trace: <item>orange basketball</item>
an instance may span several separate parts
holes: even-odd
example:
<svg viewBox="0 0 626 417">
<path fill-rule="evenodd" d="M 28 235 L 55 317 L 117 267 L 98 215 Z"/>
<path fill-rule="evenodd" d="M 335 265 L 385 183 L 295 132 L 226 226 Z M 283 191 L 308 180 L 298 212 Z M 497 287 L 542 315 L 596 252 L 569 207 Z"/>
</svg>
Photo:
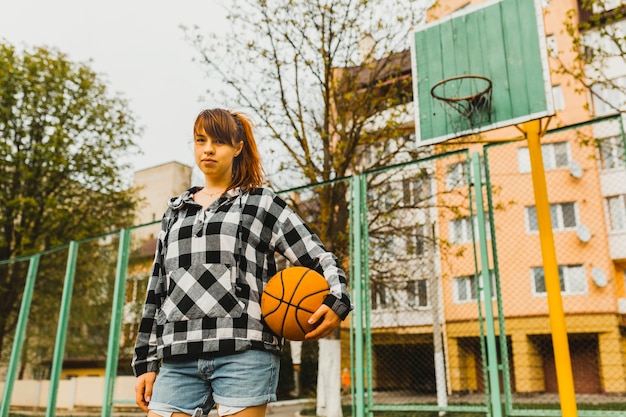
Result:
<svg viewBox="0 0 626 417">
<path fill-rule="evenodd" d="M 304 335 L 315 328 L 307 322 L 310 317 L 321 305 L 329 292 L 328 283 L 321 274 L 309 268 L 297 266 L 287 268 L 279 272 L 270 279 L 266 285 L 261 297 L 261 308 L 263 319 L 274 333 L 288 340 L 299 341 L 304 339 Z"/>
</svg>

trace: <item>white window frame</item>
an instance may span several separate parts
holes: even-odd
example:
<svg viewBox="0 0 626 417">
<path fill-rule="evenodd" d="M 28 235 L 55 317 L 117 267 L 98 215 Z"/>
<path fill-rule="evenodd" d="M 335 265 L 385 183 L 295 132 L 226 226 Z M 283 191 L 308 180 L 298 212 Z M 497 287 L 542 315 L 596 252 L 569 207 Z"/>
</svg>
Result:
<svg viewBox="0 0 626 417">
<path fill-rule="evenodd" d="M 588 293 L 588 288 L 586 271 L 584 265 L 580 264 L 576 264 L 572 265 L 558 265 L 560 285 L 562 295 L 584 295 Z M 543 267 L 532 267 L 530 270 L 530 274 L 532 294 L 535 297 L 544 297 L 548 295 L 545 289 L 545 277 Z M 541 278 L 543 285 L 543 291 L 538 291 L 537 286 L 537 280 Z"/>
<path fill-rule="evenodd" d="M 568 168 L 572 159 L 571 156 L 570 144 L 566 141 L 559 141 L 561 142 L 546 143 L 541 145 L 544 168 L 546 171 L 559 169 Z M 529 152 L 527 147 L 520 147 L 518 150 L 518 167 L 519 173 L 531 173 Z M 565 150 L 566 162 L 557 160 L 558 149 Z"/>
<path fill-rule="evenodd" d="M 403 205 L 406 207 L 416 206 L 431 197 L 431 178 L 422 174 L 418 174 L 414 176 L 409 176 L 402 179 Z"/>
<path fill-rule="evenodd" d="M 454 244 L 463 244 L 472 242 L 472 229 L 469 217 L 460 217 L 449 221 L 449 241 Z M 488 212 L 483 213 L 485 217 L 486 237 L 489 241 L 491 238 L 491 230 Z M 476 215 L 473 216 L 474 230 L 478 231 L 478 218 Z M 457 240 L 457 225 L 459 225 L 461 234 Z M 476 233 L 476 239 L 478 239 L 478 233 Z"/>
<path fill-rule="evenodd" d="M 391 302 L 390 295 L 390 289 L 383 283 L 374 283 L 370 287 L 370 303 L 372 311 L 378 311 L 387 309 Z"/>
<path fill-rule="evenodd" d="M 549 35 L 546 35 L 546 44 L 548 52 L 550 57 L 555 58 L 557 58 L 559 54 L 558 50 L 557 37 L 553 34 Z"/>
<path fill-rule="evenodd" d="M 622 76 L 611 80 L 615 88 L 601 84 L 596 84 L 591 87 L 592 93 L 592 98 L 594 113 L 595 116 L 601 116 L 616 113 L 618 110 L 623 109 L 626 103 L 626 97 L 622 91 L 626 83 L 626 77 Z"/>
<path fill-rule="evenodd" d="M 615 9 L 623 5 L 622 0 L 605 0 L 601 3 L 595 2 L 592 3 L 592 10 L 594 14 L 607 12 Z"/>
<path fill-rule="evenodd" d="M 607 214 L 608 227 L 611 232 L 621 232 L 626 231 L 626 194 L 621 194 L 607 197 L 605 199 Z"/>
<path fill-rule="evenodd" d="M 453 278 L 452 282 L 453 284 L 453 300 L 454 304 L 459 304 L 472 303 L 477 301 L 477 294 L 479 290 L 483 288 L 483 280 L 482 275 L 479 271 L 478 276 L 479 289 L 475 287 L 475 283 L 476 275 L 461 276 Z M 490 270 L 492 300 L 496 299 L 495 271 Z M 484 292 L 480 290 L 481 296 L 481 300 L 484 300 Z M 463 288 L 464 297 L 461 299 L 461 288 Z"/>
<path fill-rule="evenodd" d="M 624 157 L 625 157 L 625 152 L 621 134 L 616 135 L 603 138 L 597 140 L 598 152 L 598 158 L 599 168 L 602 170 L 607 170 L 619 168 L 624 168 L 626 165 Z"/>
<path fill-rule="evenodd" d="M 407 306 L 411 308 L 422 309 L 426 309 L 431 307 L 429 293 L 429 284 L 427 279 L 416 279 L 407 281 L 405 289 L 406 298 Z M 425 298 L 426 304 L 420 304 L 420 302 L 423 298 L 421 296 L 422 294 Z M 412 283 L 414 286 L 413 292 L 411 292 L 411 287 Z"/>
<path fill-rule="evenodd" d="M 408 255 L 419 256 L 423 256 L 427 251 L 426 247 L 427 233 L 427 227 L 424 225 L 417 225 L 413 233 L 407 233 L 404 240 L 405 244 L 405 251 Z"/>
<path fill-rule="evenodd" d="M 550 212 L 551 216 L 552 230 L 557 232 L 577 230 L 575 229 L 581 224 L 577 202 L 564 202 L 560 203 L 550 204 Z M 538 223 L 536 211 L 536 206 L 526 206 L 524 210 L 525 212 L 525 222 L 527 234 L 533 234 L 538 233 Z M 573 205 L 574 215 L 574 225 L 565 226 L 565 221 L 564 208 Z M 536 224 L 536 228 L 532 227 Z"/>
<path fill-rule="evenodd" d="M 565 106 L 565 101 L 562 86 L 560 85 L 556 85 L 552 86 L 552 93 L 554 106 L 554 110 L 559 111 L 565 110 L 566 104 Z"/>
<path fill-rule="evenodd" d="M 457 163 L 451 164 L 446 167 L 446 190 L 449 191 L 458 187 L 467 185 L 467 174 L 468 165 L 466 161 L 462 161 Z"/>
</svg>

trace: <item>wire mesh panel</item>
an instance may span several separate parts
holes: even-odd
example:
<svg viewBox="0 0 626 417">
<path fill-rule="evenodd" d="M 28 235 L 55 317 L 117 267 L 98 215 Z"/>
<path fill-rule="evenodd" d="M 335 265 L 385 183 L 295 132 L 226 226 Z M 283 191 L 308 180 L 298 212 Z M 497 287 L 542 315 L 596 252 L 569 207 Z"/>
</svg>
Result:
<svg viewBox="0 0 626 417">
<path fill-rule="evenodd" d="M 555 364 L 564 353 L 554 349 L 538 223 L 529 158 L 526 142 L 522 140 L 484 147 L 479 163 L 465 151 L 451 152 L 354 176 L 360 180 L 358 189 L 353 188 L 353 179 L 282 191 L 280 195 L 338 257 L 353 288 L 363 289 L 353 296 L 358 308 L 350 316 L 351 330 L 346 322 L 335 337 L 341 345 L 341 366 L 352 366 L 353 383 L 365 390 L 346 399 L 366 402 L 366 413 L 409 411 L 425 416 L 442 411 L 470 416 L 490 414 L 489 392 L 503 393 L 507 415 L 554 415 L 560 404 Z M 541 146 L 549 199 L 549 216 L 554 236 L 562 302 L 569 341 L 569 353 L 580 416 L 619 416 L 626 407 L 626 215 L 626 149 L 621 117 L 611 117 L 546 133 Z M 9 354 L 18 353 L 19 365 L 13 369 L 20 382 L 33 381 L 31 388 L 18 390 L 20 395 L 40 395 L 24 405 L 45 407 L 50 390 L 69 391 L 67 378 L 104 373 L 113 295 L 118 263 L 118 234 L 114 234 L 65 245 L 37 255 L 32 299 L 22 349 L 11 351 L 19 319 L 15 307 L 4 315 L 0 380 L 7 378 Z M 120 273 L 125 285 L 117 375 L 131 375 L 130 362 L 159 230 L 159 221 L 132 229 L 128 266 Z M 317 344 L 304 343 L 298 374 L 287 345 L 278 397 L 313 396 L 319 385 Z M 3 288 L 3 301 L 19 305 L 25 295 L 24 278 L 31 275 L 32 258 L 0 262 L 0 273 L 14 278 L 15 288 Z M 479 210 L 485 214 L 486 257 L 481 255 L 477 239 L 484 224 L 477 221 Z M 478 175 L 486 185 L 480 191 L 486 205 L 476 208 Z M 67 397 L 60 397 L 57 406 L 70 408 L 70 403 Z M 61 383 L 54 387 L 43 383 L 47 378 Z M 60 347 L 59 331 L 68 331 Z M 11 405 L 21 405 L 21 399 L 14 396 Z M 489 301 L 483 294 L 488 288 L 493 296 Z M 492 306 L 496 316 L 490 318 L 488 306 Z M 103 398 L 95 390 L 92 397 Z"/>
<path fill-rule="evenodd" d="M 365 174 L 368 262 L 365 276 L 367 324 L 368 332 L 367 383 L 371 409 L 382 410 L 392 405 L 405 404 L 409 409 L 434 410 L 464 405 L 464 411 L 472 411 L 472 405 L 484 412 L 483 340 L 479 326 L 478 291 L 474 230 L 468 158 L 467 152 L 458 152 Z"/>
<path fill-rule="evenodd" d="M 565 315 L 573 377 L 579 411 L 606 415 L 611 410 L 624 409 L 623 396 L 626 392 L 626 360 L 624 272 L 626 268 L 626 177 L 622 120 L 616 117 L 548 132 L 542 140 L 541 149 L 545 173 L 561 291 L 562 305 Z M 528 149 L 524 140 L 485 148 L 490 184 L 490 194 L 493 200 L 491 211 L 495 232 L 498 281 L 501 291 L 501 305 L 505 321 L 510 383 L 507 387 L 513 395 L 513 409 L 548 408 L 558 405 L 558 382 L 554 363 L 563 352 L 554 351 L 543 266 L 537 211 L 535 207 Z"/>
</svg>

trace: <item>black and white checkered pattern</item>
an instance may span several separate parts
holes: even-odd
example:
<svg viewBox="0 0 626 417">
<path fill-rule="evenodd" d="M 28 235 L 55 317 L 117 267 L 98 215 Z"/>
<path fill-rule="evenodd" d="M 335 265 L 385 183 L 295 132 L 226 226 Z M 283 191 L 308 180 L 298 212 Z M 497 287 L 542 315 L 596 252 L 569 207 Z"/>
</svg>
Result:
<svg viewBox="0 0 626 417">
<path fill-rule="evenodd" d="M 276 272 L 274 252 L 282 254 L 293 264 L 312 268 L 323 274 L 329 283 L 330 293 L 325 301 L 343 320 L 351 309 L 345 274 L 340 268 L 336 257 L 325 249 L 320 240 L 290 208 L 282 199 L 269 189 L 261 188 L 245 193 L 232 189 L 205 210 L 193 200 L 193 195 L 200 188 L 194 187 L 169 202 L 169 206 L 163 218 L 145 304 L 136 343 L 132 365 L 136 375 L 158 370 L 160 359 L 169 356 L 208 352 L 231 353 L 252 348 L 280 351 L 283 343 L 261 322 L 260 295 L 266 283 Z"/>
</svg>

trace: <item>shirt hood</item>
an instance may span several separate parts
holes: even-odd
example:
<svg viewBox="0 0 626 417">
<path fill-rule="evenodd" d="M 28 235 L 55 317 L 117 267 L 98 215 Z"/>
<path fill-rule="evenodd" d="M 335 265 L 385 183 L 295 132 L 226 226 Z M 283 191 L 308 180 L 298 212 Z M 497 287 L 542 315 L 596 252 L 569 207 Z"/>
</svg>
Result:
<svg viewBox="0 0 626 417">
<path fill-rule="evenodd" d="M 193 195 L 203 188 L 199 186 L 193 186 L 178 196 L 171 198 L 168 202 L 168 207 L 174 210 L 179 210 L 189 203 L 195 203 L 193 199 Z M 242 192 L 241 188 L 236 188 L 227 190 L 225 194 L 227 199 L 232 199 L 240 195 Z"/>
</svg>

